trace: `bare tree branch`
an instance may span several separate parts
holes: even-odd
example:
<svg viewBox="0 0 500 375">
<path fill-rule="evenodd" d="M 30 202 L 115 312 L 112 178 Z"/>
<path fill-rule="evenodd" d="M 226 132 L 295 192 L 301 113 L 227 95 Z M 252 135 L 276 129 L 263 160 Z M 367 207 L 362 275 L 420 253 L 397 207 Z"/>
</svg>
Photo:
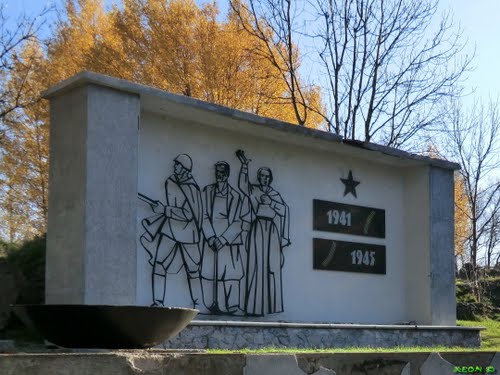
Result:
<svg viewBox="0 0 500 375">
<path fill-rule="evenodd" d="M 256 47 L 253 52 L 267 59 L 278 71 L 283 81 L 286 85 L 289 97 L 288 101 L 292 106 L 298 125 L 305 125 L 310 111 L 320 113 L 317 109 L 311 108 L 305 96 L 304 88 L 300 81 L 298 71 L 300 63 L 298 50 L 294 38 L 294 24 L 296 15 L 294 7 L 295 1 L 291 0 L 249 0 L 245 2 L 237 0 L 230 0 L 231 9 L 239 19 L 243 28 L 261 42 L 261 47 Z M 328 117 L 322 114 L 323 118 L 328 121 Z"/>
<path fill-rule="evenodd" d="M 402 147 L 423 131 L 437 127 L 441 122 L 441 101 L 449 97 L 458 97 L 461 93 L 460 83 L 465 73 L 470 69 L 473 56 L 460 57 L 466 44 L 461 41 L 461 31 L 454 29 L 450 16 L 445 14 L 435 30 L 431 30 L 437 9 L 437 0 L 309 0 L 309 4 L 315 7 L 317 15 L 321 21 L 317 30 L 311 30 L 309 35 L 320 42 L 318 63 L 322 66 L 327 76 L 325 92 L 329 97 L 329 102 L 333 104 L 330 111 L 334 117 L 335 132 L 353 140 L 376 141 L 394 147 Z"/>
<path fill-rule="evenodd" d="M 11 27 L 9 21 L 4 12 L 4 5 L 2 2 L 0 5 L 0 120 L 13 111 L 31 104 L 33 101 L 25 102 L 23 93 L 26 88 L 26 81 L 27 71 L 24 79 L 19 80 L 16 85 L 8 84 L 10 77 L 10 73 L 14 67 L 17 60 L 17 54 L 25 44 L 38 38 L 38 34 L 41 28 L 44 24 L 46 15 L 53 10 L 53 7 L 45 7 L 37 16 L 31 17 L 22 14 Z M 0 144 L 5 134 L 5 130 L 0 128 Z"/>
<path fill-rule="evenodd" d="M 447 154 L 452 158 L 459 160 L 462 168 L 460 172 L 464 184 L 468 207 L 468 215 L 471 227 L 470 236 L 465 240 L 473 269 L 477 268 L 480 253 L 484 252 L 488 266 L 492 265 L 493 255 L 500 244 L 499 234 L 500 230 L 500 180 L 497 175 L 500 170 L 500 103 L 492 101 L 487 105 L 477 102 L 467 111 L 456 101 L 452 101 L 451 107 L 448 111 L 447 121 L 450 129 L 447 133 Z"/>
</svg>

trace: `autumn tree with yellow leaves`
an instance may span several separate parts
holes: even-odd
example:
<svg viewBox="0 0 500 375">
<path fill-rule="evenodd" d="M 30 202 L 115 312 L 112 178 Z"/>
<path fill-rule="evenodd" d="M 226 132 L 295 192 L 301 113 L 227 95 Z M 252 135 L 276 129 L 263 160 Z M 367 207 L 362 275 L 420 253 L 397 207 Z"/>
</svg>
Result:
<svg viewBox="0 0 500 375">
<path fill-rule="evenodd" d="M 46 82 L 43 66 L 46 62 L 43 56 L 43 52 L 37 42 L 33 41 L 26 45 L 21 53 L 13 58 L 13 68 L 9 84 L 16 85 L 23 85 L 23 90 L 19 92 L 20 99 L 31 104 L 12 111 L 3 118 L 5 130 L 1 145 L 0 171 L 2 176 L 1 180 L 2 228 L 0 228 L 11 242 L 44 233 L 46 227 L 45 223 L 48 209 L 47 192 L 48 184 L 48 109 L 46 104 L 40 100 L 40 93 L 45 87 Z"/>
<path fill-rule="evenodd" d="M 101 0 L 66 0 L 61 18 L 56 22 L 53 33 L 43 44 L 35 40 L 18 47 L 14 67 L 6 83 L 12 86 L 23 84 L 22 100 L 30 104 L 7 114 L 2 121 L 6 136 L 1 145 L 0 173 L 2 177 L 0 195 L 1 235 L 12 241 L 28 238 L 46 232 L 48 171 L 48 103 L 39 99 L 41 92 L 46 88 L 83 70 L 89 70 L 118 77 L 218 104 L 293 123 L 298 123 L 289 90 L 280 70 L 266 58 L 255 52 L 263 49 L 263 41 L 247 32 L 239 17 L 231 12 L 219 22 L 219 11 L 215 3 L 199 8 L 193 0 L 126 0 L 106 11 Z M 308 107 L 317 109 L 302 124 L 317 128 L 323 120 L 317 113 L 323 108 L 319 87 L 298 87 Z"/>
<path fill-rule="evenodd" d="M 455 253 L 457 260 L 460 260 L 461 265 L 462 265 L 470 261 L 470 257 L 467 250 L 467 242 L 470 238 L 471 232 L 471 215 L 469 202 L 467 196 L 465 184 L 464 180 L 461 174 L 457 173 L 456 172 L 454 184 L 455 190 L 454 194 L 455 208 L 455 238 L 454 236 Z"/>
</svg>

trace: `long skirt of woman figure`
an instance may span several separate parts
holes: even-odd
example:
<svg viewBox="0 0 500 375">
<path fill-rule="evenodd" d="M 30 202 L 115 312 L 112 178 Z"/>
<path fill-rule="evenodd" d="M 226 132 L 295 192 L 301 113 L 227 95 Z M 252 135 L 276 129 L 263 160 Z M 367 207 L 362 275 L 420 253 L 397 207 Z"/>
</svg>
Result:
<svg viewBox="0 0 500 375">
<path fill-rule="evenodd" d="M 251 225 L 246 244 L 247 254 L 245 293 L 244 309 L 247 315 L 261 316 L 267 314 L 283 312 L 282 268 L 284 261 L 279 230 L 272 219 L 257 218 Z"/>
</svg>

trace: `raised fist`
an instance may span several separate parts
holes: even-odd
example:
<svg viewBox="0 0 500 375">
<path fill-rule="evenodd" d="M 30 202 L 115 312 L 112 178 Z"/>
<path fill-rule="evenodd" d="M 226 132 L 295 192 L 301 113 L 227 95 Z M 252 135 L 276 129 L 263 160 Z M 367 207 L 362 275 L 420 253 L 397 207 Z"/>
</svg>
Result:
<svg viewBox="0 0 500 375">
<path fill-rule="evenodd" d="M 251 160 L 252 159 L 247 159 L 243 150 L 237 150 L 236 153 L 236 155 L 241 163 L 245 165 L 249 165 L 248 164 Z"/>
</svg>

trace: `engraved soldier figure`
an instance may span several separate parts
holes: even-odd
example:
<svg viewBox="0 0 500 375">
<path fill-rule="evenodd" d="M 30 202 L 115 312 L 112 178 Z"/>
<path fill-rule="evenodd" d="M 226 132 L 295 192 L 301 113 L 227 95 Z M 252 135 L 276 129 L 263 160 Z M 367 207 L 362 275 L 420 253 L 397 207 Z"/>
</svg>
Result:
<svg viewBox="0 0 500 375">
<path fill-rule="evenodd" d="M 142 220 L 142 224 L 145 231 L 139 240 L 149 255 L 149 262 L 152 266 L 152 284 L 153 306 L 164 304 L 166 289 L 167 274 L 176 274 L 184 270 L 186 275 L 190 296 L 194 307 L 202 302 L 202 295 L 200 273 L 201 252 L 199 243 L 201 231 L 203 210 L 200 189 L 191 174 L 192 168 L 192 159 L 186 154 L 180 154 L 174 160 L 174 172 L 165 182 L 165 189 L 166 205 L 158 201 L 149 202 L 155 215 Z"/>
<path fill-rule="evenodd" d="M 242 219 L 248 230 L 248 235 L 245 242 L 245 247 L 247 252 L 245 289 L 244 298 L 244 308 L 247 315 L 261 316 L 267 313 L 277 313 L 283 311 L 282 269 L 284 262 L 283 248 L 290 245 L 289 234 L 289 209 L 279 193 L 271 185 L 273 178 L 271 170 L 266 167 L 260 168 L 257 173 L 258 183 L 250 183 L 248 173 L 248 165 L 250 161 L 245 156 L 243 150 L 238 150 L 236 154 L 241 163 L 238 187 L 245 197 L 245 204 L 242 213 Z"/>
<path fill-rule="evenodd" d="M 241 250 L 241 225 L 240 214 L 242 201 L 240 195 L 228 182 L 230 167 L 228 163 L 221 161 L 215 164 L 215 183 L 203 187 L 203 194 L 204 211 L 203 220 L 203 230 L 206 241 L 203 254 L 202 277 L 204 284 L 204 291 L 205 303 L 210 312 L 214 314 L 234 314 L 241 311 L 240 306 L 240 283 L 243 278 L 244 273 Z"/>
</svg>

